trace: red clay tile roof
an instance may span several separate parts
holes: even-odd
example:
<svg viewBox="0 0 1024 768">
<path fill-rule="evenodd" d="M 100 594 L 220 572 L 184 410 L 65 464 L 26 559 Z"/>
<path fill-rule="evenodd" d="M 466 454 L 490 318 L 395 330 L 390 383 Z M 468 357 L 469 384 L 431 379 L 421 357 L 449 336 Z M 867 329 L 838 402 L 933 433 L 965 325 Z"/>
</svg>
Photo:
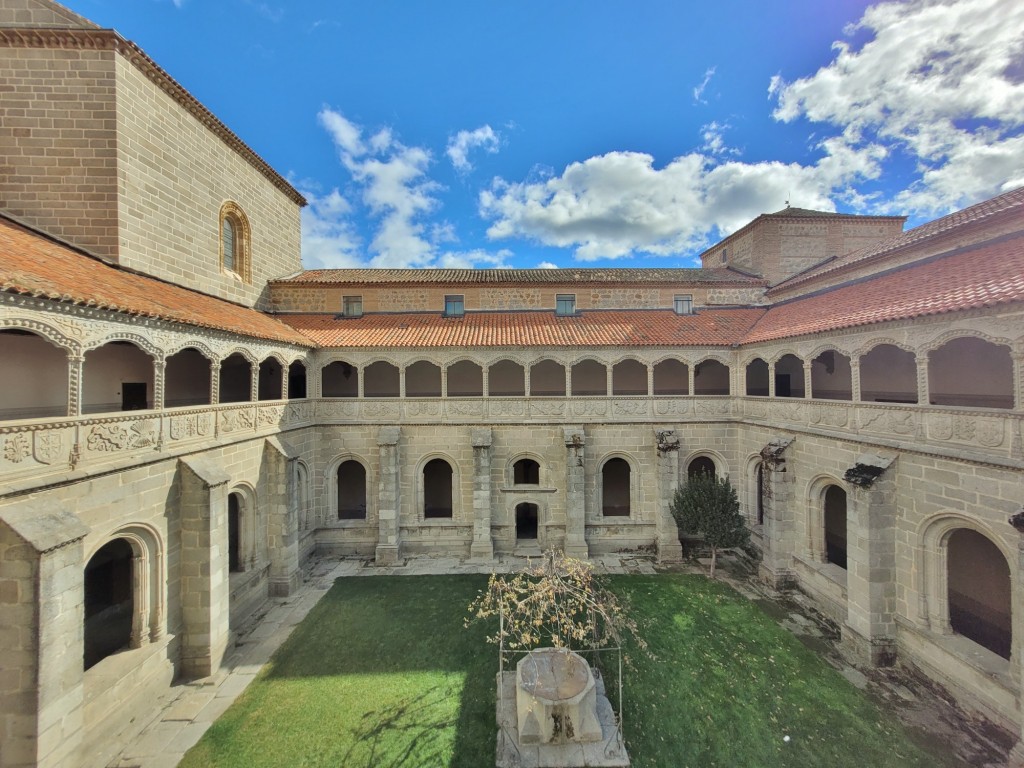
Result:
<svg viewBox="0 0 1024 768">
<path fill-rule="evenodd" d="M 807 271 L 797 274 L 769 289 L 769 296 L 772 291 L 791 288 L 801 283 L 871 259 L 878 258 L 965 225 L 981 221 L 1006 211 L 1013 211 L 1024 219 L 1024 186 L 955 212 L 875 244 L 839 257 Z"/>
<path fill-rule="evenodd" d="M 765 285 L 765 280 L 724 268 L 707 269 L 699 268 L 566 268 L 562 269 L 332 269 L 308 270 L 271 282 L 294 284 L 420 284 L 424 283 L 504 285 L 530 283 L 558 284 L 581 283 L 622 284 L 668 284 L 675 285 L 699 283 L 750 285 Z"/>
<path fill-rule="evenodd" d="M 103 309 L 193 325 L 259 338 L 310 346 L 310 341 L 279 320 L 255 310 L 111 266 L 0 216 L 0 290 L 86 305 Z"/>
<path fill-rule="evenodd" d="M 741 341 L 746 344 L 896 320 L 1024 301 L 1024 236 L 1018 236 L 910 265 L 772 307 Z"/>
<path fill-rule="evenodd" d="M 671 310 L 586 311 L 578 316 L 558 317 L 551 311 L 533 311 L 468 313 L 461 318 L 449 318 L 427 313 L 391 313 L 342 319 L 333 314 L 291 314 L 281 318 L 322 347 L 436 348 L 441 347 L 550 347 L 724 346 L 736 344 L 767 310 L 751 309 L 707 309 L 692 315 L 677 315 Z"/>
</svg>

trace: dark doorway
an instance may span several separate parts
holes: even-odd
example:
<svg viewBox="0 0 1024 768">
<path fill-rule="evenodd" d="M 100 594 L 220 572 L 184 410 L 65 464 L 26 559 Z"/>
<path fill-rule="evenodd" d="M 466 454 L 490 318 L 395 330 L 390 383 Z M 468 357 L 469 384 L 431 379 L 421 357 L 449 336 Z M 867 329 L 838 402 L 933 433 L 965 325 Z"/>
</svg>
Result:
<svg viewBox="0 0 1024 768">
<path fill-rule="evenodd" d="M 687 474 L 688 478 L 692 478 L 704 474 L 714 477 L 716 474 L 716 468 L 713 460 L 705 456 L 700 456 L 693 459 L 689 464 L 687 470 Z"/>
<path fill-rule="evenodd" d="M 528 540 L 536 540 L 538 533 L 538 509 L 537 505 L 529 503 L 522 503 L 517 506 L 515 511 L 516 519 L 516 537 L 517 541 Z"/>
<path fill-rule="evenodd" d="M 99 549 L 86 566 L 84 577 L 84 669 L 88 669 L 103 659 L 129 646 L 131 638 L 134 607 L 132 562 L 133 552 L 131 545 L 124 539 L 115 539 Z"/>
<path fill-rule="evenodd" d="M 366 520 L 367 509 L 366 498 L 366 471 L 362 464 L 354 460 L 347 460 L 340 465 L 337 471 L 337 501 L 338 505 L 337 514 L 339 520 Z"/>
<path fill-rule="evenodd" d="M 621 458 L 612 458 L 605 463 L 602 469 L 602 515 L 607 516 L 619 516 L 628 517 L 630 513 L 631 490 L 630 467 L 627 461 Z"/>
<path fill-rule="evenodd" d="M 432 459 L 423 467 L 423 490 L 424 518 L 453 518 L 453 469 L 444 459 Z"/>
<path fill-rule="evenodd" d="M 229 555 L 229 572 L 238 572 L 242 570 L 242 560 L 240 554 L 241 518 L 241 507 L 238 494 L 233 493 L 228 496 L 228 521 Z"/>
<path fill-rule="evenodd" d="M 843 569 L 847 569 L 847 493 L 841 488 L 831 484 L 825 492 L 824 501 L 825 552 L 827 562 L 832 563 Z"/>
<path fill-rule="evenodd" d="M 302 399 L 307 397 L 307 377 L 305 365 L 299 361 L 295 361 L 289 366 L 287 383 L 288 389 L 288 399 Z"/>
<path fill-rule="evenodd" d="M 148 407 L 147 392 L 147 383 L 143 382 L 137 383 L 122 382 L 122 411 L 144 410 Z"/>
<path fill-rule="evenodd" d="M 1010 659 L 1011 645 L 1011 590 L 1009 566 L 1001 551 L 984 535 L 970 529 L 959 529 L 950 534 L 947 553 L 948 575 L 948 596 L 950 623 L 953 631 L 966 637 L 1006 659 Z"/>
</svg>

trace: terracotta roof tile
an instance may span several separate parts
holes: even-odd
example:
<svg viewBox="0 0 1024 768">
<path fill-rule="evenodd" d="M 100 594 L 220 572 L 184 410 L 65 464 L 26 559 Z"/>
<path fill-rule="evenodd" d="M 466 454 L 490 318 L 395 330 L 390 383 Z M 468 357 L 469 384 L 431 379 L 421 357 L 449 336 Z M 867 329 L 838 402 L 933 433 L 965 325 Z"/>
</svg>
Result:
<svg viewBox="0 0 1024 768">
<path fill-rule="evenodd" d="M 871 324 L 1015 302 L 1024 301 L 1024 237 L 1016 237 L 900 268 L 772 307 L 743 339 L 743 343 L 753 343 Z"/>
<path fill-rule="evenodd" d="M 1009 210 L 1014 210 L 1024 218 L 1024 186 L 955 212 L 884 240 L 875 244 L 839 257 L 810 270 L 798 274 L 772 287 L 769 292 L 781 289 L 790 289 L 799 284 L 862 262 L 877 258 L 947 232 L 958 227 L 980 221 Z"/>
<path fill-rule="evenodd" d="M 188 324 L 259 338 L 310 346 L 309 340 L 280 321 L 261 312 L 154 279 L 116 268 L 10 221 L 0 217 L 0 290 L 86 305 L 109 310 Z"/>
<path fill-rule="evenodd" d="M 581 283 L 620 284 L 669 284 L 676 285 L 700 283 L 751 285 L 763 285 L 766 281 L 728 269 L 680 268 L 567 268 L 563 269 L 332 269 L 308 270 L 272 282 L 294 284 L 393 284 L 397 283 L 418 284 L 426 283 L 465 284 L 489 284 L 502 285 L 532 283 L 557 284 Z"/>
<path fill-rule="evenodd" d="M 675 346 L 727 346 L 737 343 L 763 314 L 765 309 L 707 309 L 692 315 L 677 315 L 671 310 L 616 310 L 584 312 L 578 316 L 558 317 L 551 311 L 532 311 L 468 313 L 461 318 L 449 318 L 427 313 L 393 313 L 345 318 L 330 314 L 298 314 L 282 316 L 285 321 L 321 346 L 332 347 L 436 348 L 441 347 L 518 347 Z"/>
</svg>

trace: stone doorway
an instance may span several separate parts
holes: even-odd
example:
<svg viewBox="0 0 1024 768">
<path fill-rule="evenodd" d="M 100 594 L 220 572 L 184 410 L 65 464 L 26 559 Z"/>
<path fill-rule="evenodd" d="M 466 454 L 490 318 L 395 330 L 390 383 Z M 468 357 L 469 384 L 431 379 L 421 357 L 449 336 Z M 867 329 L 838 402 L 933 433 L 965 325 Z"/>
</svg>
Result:
<svg viewBox="0 0 1024 768">
<path fill-rule="evenodd" d="M 538 536 L 538 529 L 539 513 L 537 505 L 530 503 L 522 503 L 517 506 L 515 511 L 516 527 L 516 542 L 525 542 L 536 543 Z"/>
<path fill-rule="evenodd" d="M 108 543 L 99 549 L 86 566 L 84 577 L 84 669 L 88 669 L 103 659 L 130 646 L 134 605 L 132 563 L 133 553 L 131 545 L 124 539 L 119 538 Z"/>
</svg>

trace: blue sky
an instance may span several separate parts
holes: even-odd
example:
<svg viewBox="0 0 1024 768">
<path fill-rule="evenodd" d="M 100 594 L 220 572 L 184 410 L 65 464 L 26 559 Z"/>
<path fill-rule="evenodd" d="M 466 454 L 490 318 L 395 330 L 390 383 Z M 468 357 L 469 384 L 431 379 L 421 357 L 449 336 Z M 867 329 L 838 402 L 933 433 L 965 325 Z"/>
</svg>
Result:
<svg viewBox="0 0 1024 768">
<path fill-rule="evenodd" d="M 715 2 L 573 0 L 512 2 L 380 0 L 67 0 L 68 7 L 136 42 L 311 200 L 303 214 L 305 267 L 693 266 L 695 254 L 759 214 L 792 206 L 849 212 L 910 215 L 910 226 L 1024 183 L 1024 4 L 1014 0 L 970 0 L 868 4 L 853 0 L 723 0 Z"/>
</svg>

